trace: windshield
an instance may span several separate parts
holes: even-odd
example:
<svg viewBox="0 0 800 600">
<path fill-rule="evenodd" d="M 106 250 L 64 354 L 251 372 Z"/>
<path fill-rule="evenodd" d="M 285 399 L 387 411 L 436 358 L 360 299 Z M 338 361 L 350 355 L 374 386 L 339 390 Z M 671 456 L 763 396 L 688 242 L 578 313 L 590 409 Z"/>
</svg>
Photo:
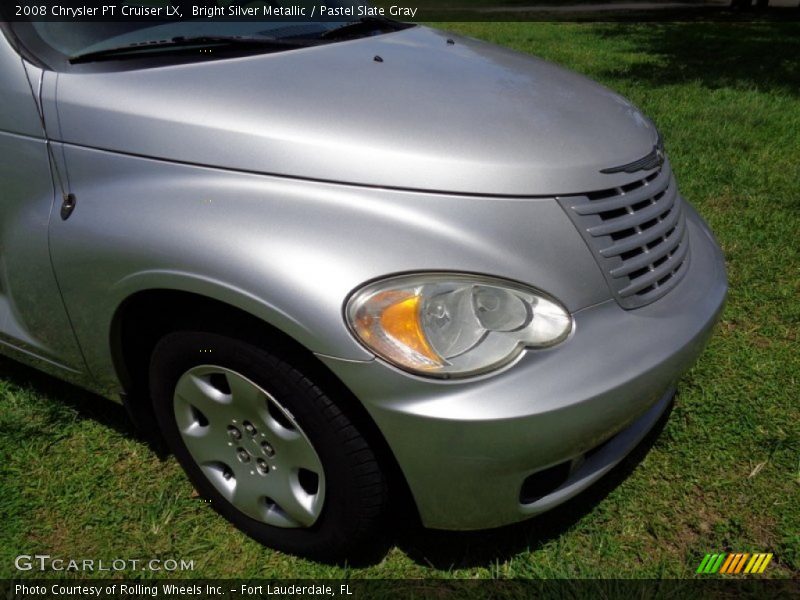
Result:
<svg viewBox="0 0 800 600">
<path fill-rule="evenodd" d="M 122 3 L 135 12 L 136 8 L 164 6 L 178 7 L 183 17 L 143 21 L 132 20 L 118 21 L 33 21 L 12 23 L 12 28 L 28 51 L 47 64 L 122 48 L 132 48 L 140 54 L 147 54 L 151 45 L 162 42 L 158 59 L 164 60 L 163 42 L 186 39 L 237 38 L 288 41 L 330 41 L 378 34 L 406 26 L 396 22 L 393 27 L 346 28 L 347 23 L 359 22 L 360 6 L 369 6 L 356 0 L 333 0 L 326 3 L 329 13 L 328 19 L 310 18 L 312 9 L 320 6 L 313 0 L 268 1 L 226 0 L 203 2 L 184 2 L 173 0 L 142 0 Z M 270 19 L 230 20 L 218 17 L 231 14 L 237 7 L 248 10 L 258 7 L 279 17 Z M 240 45 L 230 51 L 241 52 L 256 52 L 262 50 L 256 45 Z M 347 30 L 350 35 L 339 37 L 330 33 Z M 287 44 L 284 48 L 272 47 L 270 51 L 293 47 Z M 212 55 L 207 54 L 196 59 L 211 59 Z M 180 50 L 180 45 L 175 45 L 174 51 Z"/>
</svg>

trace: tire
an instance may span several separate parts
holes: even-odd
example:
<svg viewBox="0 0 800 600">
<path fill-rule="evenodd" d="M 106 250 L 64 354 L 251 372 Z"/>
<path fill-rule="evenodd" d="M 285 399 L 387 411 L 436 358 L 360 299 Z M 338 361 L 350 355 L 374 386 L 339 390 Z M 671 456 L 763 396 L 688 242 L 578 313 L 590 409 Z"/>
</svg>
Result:
<svg viewBox="0 0 800 600">
<path fill-rule="evenodd" d="M 326 562 L 341 562 L 374 552 L 381 543 L 388 502 L 387 483 L 376 456 L 345 409 L 316 385 L 300 364 L 292 364 L 267 351 L 246 342 L 216 334 L 184 331 L 168 334 L 157 343 L 152 354 L 149 373 L 151 395 L 158 424 L 167 443 L 200 495 L 221 515 L 252 538 L 272 548 Z"/>
</svg>

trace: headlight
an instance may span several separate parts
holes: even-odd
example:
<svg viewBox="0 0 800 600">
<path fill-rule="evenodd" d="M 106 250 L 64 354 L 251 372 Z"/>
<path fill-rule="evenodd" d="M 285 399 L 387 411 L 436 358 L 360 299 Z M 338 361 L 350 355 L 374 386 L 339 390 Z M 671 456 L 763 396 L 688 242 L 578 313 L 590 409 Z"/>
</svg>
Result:
<svg viewBox="0 0 800 600">
<path fill-rule="evenodd" d="M 510 362 L 526 347 L 547 347 L 563 341 L 571 331 L 572 321 L 567 311 L 554 300 L 531 288 L 502 280 L 485 277 L 453 274 L 426 274 L 397 277 L 371 284 L 356 292 L 349 300 L 346 309 L 347 321 L 355 335 L 367 348 L 394 365 L 417 374 L 443 378 L 469 376 L 492 370 Z"/>
</svg>

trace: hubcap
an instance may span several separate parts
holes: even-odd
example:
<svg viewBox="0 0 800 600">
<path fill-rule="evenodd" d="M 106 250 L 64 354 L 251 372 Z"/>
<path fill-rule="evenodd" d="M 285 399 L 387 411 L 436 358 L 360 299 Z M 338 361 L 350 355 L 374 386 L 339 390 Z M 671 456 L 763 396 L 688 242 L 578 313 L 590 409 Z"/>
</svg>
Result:
<svg viewBox="0 0 800 600">
<path fill-rule="evenodd" d="M 174 413 L 183 442 L 194 460 L 217 490 L 237 508 L 252 518 L 277 527 L 310 527 L 318 519 L 324 503 L 325 479 L 321 462 L 309 439 L 288 411 L 267 392 L 244 376 L 223 367 L 205 365 L 193 368 L 182 375 L 177 384 L 174 397 Z"/>
</svg>

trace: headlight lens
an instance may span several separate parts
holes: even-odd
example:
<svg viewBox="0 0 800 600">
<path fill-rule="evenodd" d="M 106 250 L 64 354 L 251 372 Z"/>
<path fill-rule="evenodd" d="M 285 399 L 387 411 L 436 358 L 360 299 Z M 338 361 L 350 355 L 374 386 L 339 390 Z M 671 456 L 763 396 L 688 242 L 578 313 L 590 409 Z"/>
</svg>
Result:
<svg viewBox="0 0 800 600">
<path fill-rule="evenodd" d="M 514 359 L 526 347 L 546 347 L 559 343 L 567 337 L 572 327 L 571 317 L 561 305 L 537 291 L 518 284 L 486 277 L 450 274 L 429 274 L 397 277 L 371 284 L 355 293 L 347 303 L 346 314 L 349 325 L 360 341 L 373 352 L 399 367 L 417 374 L 444 378 L 470 376 L 498 368 Z"/>
</svg>

